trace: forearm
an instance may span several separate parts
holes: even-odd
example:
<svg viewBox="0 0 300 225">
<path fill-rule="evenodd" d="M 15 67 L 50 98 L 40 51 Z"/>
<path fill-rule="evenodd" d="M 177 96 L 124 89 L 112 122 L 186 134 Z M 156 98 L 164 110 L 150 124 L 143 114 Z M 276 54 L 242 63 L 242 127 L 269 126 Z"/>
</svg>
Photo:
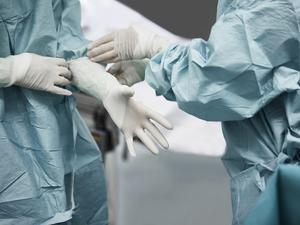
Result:
<svg viewBox="0 0 300 225">
<path fill-rule="evenodd" d="M 4 58 L 0 58 L 0 88 L 7 87 L 8 87 L 14 84 L 18 78 L 22 73 L 26 73 L 30 64 L 30 59 L 23 54 L 15 56 L 11 56 Z M 18 60 L 15 59 L 18 58 Z"/>
<path fill-rule="evenodd" d="M 100 101 L 103 101 L 108 94 L 112 87 L 114 87 L 119 84 L 115 78 L 105 71 L 104 66 L 93 62 L 86 58 L 79 58 L 81 59 L 74 60 L 69 63 L 69 66 L 73 76 L 72 81 L 73 85 L 74 85 L 80 90 L 85 93 L 94 97 Z M 81 67 L 81 63 L 83 63 L 89 67 L 89 71 L 84 70 L 83 72 Z"/>
<path fill-rule="evenodd" d="M 196 39 L 187 45 L 175 45 L 153 58 L 146 72 L 146 81 L 160 94 L 177 101 L 180 108 L 202 119 L 222 121 L 229 120 L 238 120 L 251 117 L 269 102 L 285 91 L 297 87 L 298 74 L 294 70 L 285 66 L 292 63 L 300 55 L 297 51 L 299 32 L 295 13 L 290 4 L 280 1 L 275 1 L 270 4 L 262 3 L 249 8 L 237 10 L 223 16 L 213 27 L 209 40 Z M 285 76 L 297 83 L 285 82 Z M 261 17 L 257 17 L 257 13 L 261 13 Z"/>
</svg>

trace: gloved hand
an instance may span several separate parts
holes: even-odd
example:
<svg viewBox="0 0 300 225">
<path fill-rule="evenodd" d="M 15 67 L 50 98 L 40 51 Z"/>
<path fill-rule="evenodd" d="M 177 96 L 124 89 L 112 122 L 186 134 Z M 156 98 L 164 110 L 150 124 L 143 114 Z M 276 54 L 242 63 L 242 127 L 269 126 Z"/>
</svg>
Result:
<svg viewBox="0 0 300 225">
<path fill-rule="evenodd" d="M 119 84 L 115 77 L 106 72 L 104 67 L 98 64 L 94 63 L 87 59 L 79 59 L 70 62 L 69 67 L 73 76 L 73 82 L 79 89 L 103 102 L 104 106 L 110 115 L 112 119 L 125 136 L 129 152 L 134 156 L 136 155 L 133 145 L 133 137 L 136 136 L 141 140 L 152 153 L 157 154 L 159 152 L 157 147 L 154 143 L 151 138 L 157 141 L 163 148 L 168 148 L 168 143 L 157 127 L 151 122 L 154 121 L 168 129 L 172 129 L 171 123 L 169 122 L 159 114 L 153 111 L 142 104 L 135 101 L 132 97 L 134 95 L 134 91 L 128 87 Z"/>
<path fill-rule="evenodd" d="M 126 29 L 122 29 L 105 36 L 95 41 L 89 45 L 88 50 L 88 56 L 92 61 L 96 62 L 100 62 L 109 63 L 127 60 L 136 59 L 152 58 L 153 56 L 161 51 L 169 45 L 169 42 L 165 39 L 154 33 L 137 26 L 132 26 Z"/>
<path fill-rule="evenodd" d="M 7 87 L 13 85 L 15 85 L 31 89 L 45 91 L 61 95 L 69 95 L 73 94 L 70 91 L 57 86 L 63 86 L 67 85 L 71 83 L 71 73 L 68 69 L 68 65 L 64 59 L 45 57 L 34 54 L 28 53 L 23 53 L 23 54 L 12 56 L 3 59 L 2 58 L 0 64 L 5 65 L 8 75 L 2 74 L 0 80 L 2 80 L 2 86 Z"/>
<path fill-rule="evenodd" d="M 120 83 L 124 85 L 131 86 L 135 84 L 144 80 L 145 78 L 145 70 L 147 66 L 150 61 L 149 59 L 144 59 L 142 60 L 138 60 L 124 61 L 118 62 L 114 64 L 109 68 L 108 72 L 115 76 L 119 82 Z"/>
</svg>

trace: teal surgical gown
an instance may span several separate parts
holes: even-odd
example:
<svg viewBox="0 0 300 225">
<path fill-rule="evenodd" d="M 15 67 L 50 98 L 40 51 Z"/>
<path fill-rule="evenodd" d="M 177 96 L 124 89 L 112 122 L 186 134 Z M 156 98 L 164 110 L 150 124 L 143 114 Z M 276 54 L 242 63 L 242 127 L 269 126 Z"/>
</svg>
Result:
<svg viewBox="0 0 300 225">
<path fill-rule="evenodd" d="M 299 30 L 300 0 L 219 0 L 217 20 L 211 31 L 208 41 L 196 38 L 187 44 L 175 44 L 153 57 L 146 71 L 146 80 L 156 91 L 157 95 L 164 95 L 167 99 L 176 101 L 181 109 L 199 118 L 210 121 L 222 121 L 222 128 L 227 145 L 223 160 L 225 166 L 231 178 L 231 185 L 233 212 L 233 224 L 238 225 L 242 224 L 246 216 L 264 190 L 270 176 L 281 163 L 295 163 L 300 150 L 300 93 L 299 89 L 300 69 L 300 51 L 299 44 L 300 34 Z M 197 21 L 194 22 L 195 29 L 197 29 Z"/>
<path fill-rule="evenodd" d="M 8 88 L 0 88 L 0 225 L 40 225 L 53 224 L 70 220 L 67 224 L 76 225 L 107 225 L 107 217 L 106 194 L 102 157 L 85 124 L 77 111 L 74 97 L 66 97 L 13 86 Z M 43 56 L 58 57 L 69 59 L 85 56 L 87 41 L 83 38 L 80 28 L 80 3 L 76 0 L 0 0 L 0 57 L 19 54 L 24 52 L 35 53 Z"/>
<path fill-rule="evenodd" d="M 299 201 L 300 203 L 300 169 L 299 165 L 281 165 L 272 176 L 264 192 L 260 197 L 257 202 L 253 210 L 251 210 L 248 216 L 244 225 L 300 225 Z"/>
</svg>

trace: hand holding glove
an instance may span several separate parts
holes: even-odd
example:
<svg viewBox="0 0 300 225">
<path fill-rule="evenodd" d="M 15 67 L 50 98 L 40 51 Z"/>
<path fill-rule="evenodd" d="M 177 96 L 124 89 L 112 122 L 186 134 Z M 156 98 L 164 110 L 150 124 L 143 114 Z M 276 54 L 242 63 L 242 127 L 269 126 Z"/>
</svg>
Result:
<svg viewBox="0 0 300 225">
<path fill-rule="evenodd" d="M 105 36 L 91 43 L 89 47 L 88 56 L 92 61 L 97 62 L 111 63 L 121 61 L 134 59 L 138 59 L 151 58 L 169 45 L 169 43 L 167 40 L 152 32 L 144 29 L 138 26 L 132 26 L 126 29 L 122 29 Z"/>
<path fill-rule="evenodd" d="M 134 156 L 136 155 L 133 145 L 133 137 L 136 136 L 141 140 L 152 153 L 157 154 L 159 152 L 157 147 L 154 143 L 152 139 L 156 140 L 163 148 L 168 148 L 168 142 L 152 121 L 156 122 L 168 129 L 172 129 L 171 123 L 169 122 L 159 114 L 153 111 L 142 104 L 135 101 L 132 97 L 134 94 L 133 90 L 126 86 L 120 85 L 114 77 L 106 72 L 103 66 L 92 62 L 87 59 L 80 59 L 70 62 L 69 66 L 73 76 L 73 82 L 79 89 L 103 102 L 103 104 L 106 109 L 115 123 L 123 133 L 125 136 L 129 152 Z"/>
<path fill-rule="evenodd" d="M 114 64 L 109 68 L 108 72 L 115 76 L 119 82 L 119 83 L 124 85 L 131 86 L 139 82 L 144 81 L 145 77 L 145 71 L 147 66 L 150 61 L 149 59 L 145 59 L 141 60 L 135 60 L 118 62 Z"/>
<path fill-rule="evenodd" d="M 56 94 L 63 95 L 69 95 L 73 94 L 70 91 L 58 86 L 63 86 L 67 85 L 71 83 L 71 73 L 68 69 L 68 64 L 64 59 L 45 57 L 34 54 L 28 53 L 24 53 L 22 54 L 8 57 L 0 60 L 1 65 L 5 68 L 6 73 L 1 73 L 0 80 L 1 86 L 7 87 L 13 85 L 21 86 L 22 87 L 37 90 L 45 91 Z"/>
</svg>

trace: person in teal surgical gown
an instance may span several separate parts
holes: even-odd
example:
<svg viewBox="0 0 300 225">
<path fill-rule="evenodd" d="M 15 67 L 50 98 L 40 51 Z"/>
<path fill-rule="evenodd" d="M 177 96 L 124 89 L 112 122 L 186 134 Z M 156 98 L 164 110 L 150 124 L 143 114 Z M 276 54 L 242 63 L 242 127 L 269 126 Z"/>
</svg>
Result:
<svg viewBox="0 0 300 225">
<path fill-rule="evenodd" d="M 47 225 L 65 222 L 72 225 L 107 225 L 107 218 L 106 193 L 102 157 L 85 124 L 77 111 L 74 97 L 58 95 L 16 86 L 0 88 L 0 225 Z M 17 55 L 23 53 L 34 53 L 41 56 L 55 57 L 67 60 L 83 57 L 86 52 L 87 41 L 83 37 L 80 27 L 80 3 L 76 0 L 0 0 L 0 57 L 5 58 L 11 55 Z"/>
<path fill-rule="evenodd" d="M 299 29 L 300 7 L 296 0 L 292 1 L 243 1 L 230 1 L 225 4 L 220 0 L 218 11 L 218 19 L 212 30 L 209 40 L 206 42 L 200 39 L 193 40 L 188 46 L 176 45 L 170 47 L 153 58 L 146 72 L 146 80 L 158 93 L 164 95 L 169 99 L 177 101 L 180 108 L 187 112 L 200 118 L 211 121 L 221 121 L 226 144 L 226 152 L 222 159 L 231 179 L 231 185 L 233 213 L 233 225 L 241 225 L 261 194 L 265 189 L 270 176 L 277 168 L 279 164 L 289 163 L 293 164 L 299 162 L 300 132 L 300 105 L 299 101 L 300 95 L 299 87 L 300 71 L 300 51 L 299 44 L 300 34 Z"/>
<path fill-rule="evenodd" d="M 195 39 L 188 43 L 180 44 L 165 44 L 169 42 L 156 34 L 152 34 L 134 26 L 115 32 L 97 40 L 90 45 L 88 55 L 91 60 L 98 62 L 118 62 L 110 71 L 124 83 L 131 85 L 144 79 L 155 89 L 157 94 L 165 96 L 168 100 L 175 101 L 182 110 L 199 118 L 209 121 L 221 121 L 227 145 L 223 161 L 231 178 L 231 184 L 233 215 L 233 225 L 243 224 L 245 218 L 267 186 L 270 177 L 280 164 L 295 164 L 299 163 L 300 135 L 300 44 L 300 0 L 219 0 L 217 16 L 217 20 L 212 28 L 209 40 Z M 131 70 L 128 70 L 128 60 L 144 59 L 151 58 L 144 74 L 138 73 L 133 76 L 134 63 L 131 64 Z M 197 30 L 197 21 L 193 25 Z"/>
<path fill-rule="evenodd" d="M 271 177 L 266 189 L 257 202 L 253 210 L 251 210 L 245 221 L 245 225 L 266 225 L 270 224 L 275 225 L 298 225 L 300 222 L 299 206 L 300 198 L 300 169 L 299 165 L 281 165 Z"/>
</svg>

